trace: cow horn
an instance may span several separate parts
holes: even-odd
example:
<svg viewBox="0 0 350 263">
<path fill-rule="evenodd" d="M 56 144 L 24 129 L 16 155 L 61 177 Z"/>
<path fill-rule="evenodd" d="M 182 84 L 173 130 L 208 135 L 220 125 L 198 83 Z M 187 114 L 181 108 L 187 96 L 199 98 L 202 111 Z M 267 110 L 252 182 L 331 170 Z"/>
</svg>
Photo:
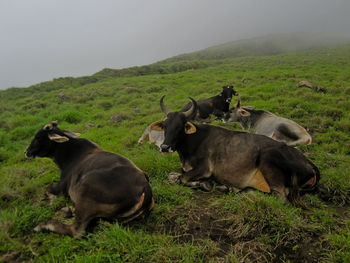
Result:
<svg viewBox="0 0 350 263">
<path fill-rule="evenodd" d="M 239 98 L 238 101 L 236 105 L 236 108 L 240 108 L 240 106 L 241 100 Z"/>
<path fill-rule="evenodd" d="M 163 95 L 160 100 L 160 105 L 161 109 L 166 116 L 169 112 L 169 111 L 165 105 L 163 101 L 163 98 L 164 100 L 165 95 Z"/>
<path fill-rule="evenodd" d="M 80 135 L 80 133 L 76 133 L 68 131 L 63 131 L 63 133 L 69 137 L 76 138 L 78 138 Z"/>
<path fill-rule="evenodd" d="M 184 112 L 184 114 L 187 119 L 191 119 L 196 112 L 197 110 L 197 102 L 192 98 L 190 97 L 188 98 L 192 100 L 192 105 L 191 107 L 188 111 Z"/>
<path fill-rule="evenodd" d="M 69 139 L 69 138 L 65 136 L 63 136 L 56 134 L 49 134 L 48 136 L 50 140 L 60 143 L 62 143 L 70 140 Z"/>
</svg>

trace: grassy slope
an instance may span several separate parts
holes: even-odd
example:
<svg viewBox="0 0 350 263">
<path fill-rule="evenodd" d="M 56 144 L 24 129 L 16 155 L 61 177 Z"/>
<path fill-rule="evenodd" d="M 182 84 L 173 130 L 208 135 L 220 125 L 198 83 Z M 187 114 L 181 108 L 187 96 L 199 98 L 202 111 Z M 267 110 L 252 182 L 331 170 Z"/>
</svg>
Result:
<svg viewBox="0 0 350 263">
<path fill-rule="evenodd" d="M 262 57 L 247 57 L 226 59 L 225 63 L 177 73 L 113 78 L 83 85 L 58 84 L 51 90 L 35 86 L 28 89 L 12 89 L 0 92 L 0 227 L 0 255 L 3 260 L 27 260 L 60 262 L 67 260 L 82 262 L 111 261 L 116 262 L 227 261 L 282 261 L 293 260 L 350 261 L 350 208 L 350 136 L 350 45 L 341 47 Z M 321 169 L 323 193 L 317 196 L 306 195 L 302 198 L 312 210 L 303 211 L 274 198 L 258 193 L 236 195 L 232 194 L 206 193 L 178 185 L 168 185 L 167 180 L 168 172 L 181 169 L 177 154 L 167 155 L 160 154 L 154 146 L 146 144 L 138 147 L 137 140 L 149 122 L 163 118 L 158 102 L 161 95 L 166 94 L 166 103 L 170 109 L 177 110 L 188 101 L 188 96 L 203 98 L 217 94 L 222 85 L 233 83 L 239 92 L 244 104 L 271 111 L 282 116 L 291 118 L 309 129 L 313 137 L 313 145 L 300 148 Z M 32 229 L 39 223 L 52 217 L 62 218 L 57 211 L 70 203 L 60 196 L 50 207 L 44 197 L 45 185 L 59 178 L 58 170 L 50 159 L 25 160 L 23 153 L 37 130 L 51 120 L 58 120 L 61 128 L 81 133 L 83 137 L 93 140 L 107 150 L 119 153 L 131 159 L 150 176 L 156 202 L 154 210 L 146 221 L 131 223 L 126 226 L 102 221 L 83 239 L 77 240 L 51 233 L 34 233 Z M 326 94 L 303 88 L 297 88 L 296 83 L 305 79 L 328 88 Z M 121 123 L 114 123 L 109 117 L 120 114 L 123 119 Z M 57 96 L 62 91 L 68 98 L 60 104 Z M 217 124 L 232 129 L 240 129 L 237 124 Z M 98 123 L 99 127 L 85 127 L 86 122 Z M 135 108 L 140 108 L 140 113 L 135 112 Z"/>
</svg>

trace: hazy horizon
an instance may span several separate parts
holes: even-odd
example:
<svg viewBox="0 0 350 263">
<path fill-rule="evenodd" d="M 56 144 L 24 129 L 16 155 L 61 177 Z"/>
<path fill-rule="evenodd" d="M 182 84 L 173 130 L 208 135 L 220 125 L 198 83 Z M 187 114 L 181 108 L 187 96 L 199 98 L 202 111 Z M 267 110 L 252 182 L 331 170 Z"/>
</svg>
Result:
<svg viewBox="0 0 350 263">
<path fill-rule="evenodd" d="M 0 2 L 0 33 L 2 37 L 0 52 L 0 90 L 12 87 L 23 87 L 60 77 L 90 75 L 106 68 L 123 68 L 148 64 L 174 56 L 233 41 L 272 34 L 302 32 L 325 32 L 350 37 L 350 1 L 344 0 L 329 1 L 325 0 L 298 0 L 291 2 L 287 0 L 263 0 L 259 1 L 247 0 L 224 0 L 217 2 L 206 0 L 199 1 L 191 0 L 168 1 L 160 0 L 142 1 L 138 0 L 124 1 L 102 0 L 51 1 L 37 0 L 28 1 L 22 0 L 5 0 Z"/>
</svg>

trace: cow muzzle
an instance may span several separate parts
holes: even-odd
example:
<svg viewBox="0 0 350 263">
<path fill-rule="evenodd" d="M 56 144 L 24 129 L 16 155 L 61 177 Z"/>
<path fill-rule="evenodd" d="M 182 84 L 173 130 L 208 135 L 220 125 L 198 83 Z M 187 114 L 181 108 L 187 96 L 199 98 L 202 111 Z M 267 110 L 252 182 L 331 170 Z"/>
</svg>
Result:
<svg viewBox="0 0 350 263">
<path fill-rule="evenodd" d="M 30 153 L 29 153 L 27 149 L 24 153 L 25 157 L 29 159 L 33 159 L 35 157 Z"/>
<path fill-rule="evenodd" d="M 162 152 L 169 152 L 171 147 L 169 145 L 163 144 L 160 146 Z"/>
</svg>

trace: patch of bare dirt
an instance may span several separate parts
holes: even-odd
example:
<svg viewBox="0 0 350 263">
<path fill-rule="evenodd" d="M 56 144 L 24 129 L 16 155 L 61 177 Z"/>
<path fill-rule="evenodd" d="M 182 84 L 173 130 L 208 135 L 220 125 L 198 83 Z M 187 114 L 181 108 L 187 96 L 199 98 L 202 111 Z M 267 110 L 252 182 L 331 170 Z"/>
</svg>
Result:
<svg viewBox="0 0 350 263">
<path fill-rule="evenodd" d="M 0 261 L 6 263 L 14 263 L 21 262 L 20 257 L 20 253 L 19 253 L 11 252 L 13 253 L 8 253 L 0 254 Z"/>
<path fill-rule="evenodd" d="M 180 243 L 191 242 L 202 244 L 205 240 L 218 248 L 215 257 L 224 260 L 226 256 L 233 254 L 239 258 L 244 259 L 244 262 L 281 262 L 291 260 L 294 262 L 318 262 L 319 254 L 319 237 L 312 233 L 308 233 L 294 244 L 286 243 L 282 243 L 275 247 L 267 242 L 263 242 L 259 239 L 258 234 L 259 230 L 245 222 L 245 219 L 237 215 L 230 214 L 226 211 L 220 211 L 220 207 L 215 206 L 215 198 L 223 193 L 213 192 L 207 192 L 195 191 L 191 198 L 189 207 L 183 206 L 171 211 L 165 224 L 160 226 L 155 226 L 152 232 L 159 232 L 174 236 Z M 271 234 L 268 229 L 264 229 L 267 235 Z"/>
</svg>

